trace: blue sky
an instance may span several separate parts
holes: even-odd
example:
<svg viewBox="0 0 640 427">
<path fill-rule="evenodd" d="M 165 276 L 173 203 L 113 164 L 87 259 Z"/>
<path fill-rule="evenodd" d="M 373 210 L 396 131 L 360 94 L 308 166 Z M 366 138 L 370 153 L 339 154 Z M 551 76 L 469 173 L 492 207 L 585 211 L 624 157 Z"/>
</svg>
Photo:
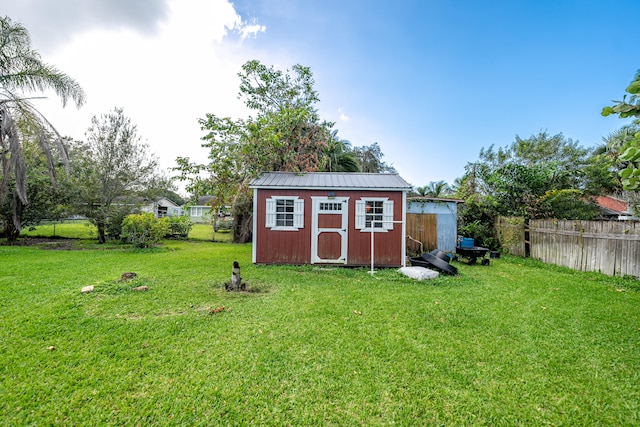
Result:
<svg viewBox="0 0 640 427">
<path fill-rule="evenodd" d="M 207 153 L 199 147 L 202 134 L 195 119 L 209 113 L 240 118 L 248 113 L 236 98 L 238 83 L 235 75 L 246 60 L 253 59 L 284 69 L 298 63 L 312 68 L 321 101 L 318 106 L 322 117 L 335 122 L 340 136 L 357 146 L 379 143 L 387 161 L 408 181 L 417 187 L 438 180 L 452 181 L 463 174 L 466 163 L 476 160 L 481 147 L 509 145 L 517 135 L 524 138 L 543 130 L 570 138 L 590 147 L 600 144 L 603 136 L 629 122 L 612 117 L 602 118 L 599 111 L 614 99 L 620 99 L 639 67 L 632 32 L 640 17 L 640 0 L 477 1 L 449 0 L 402 1 L 366 1 L 238 0 L 231 4 L 224 0 L 148 0 L 144 10 L 126 1 L 94 1 L 80 7 L 71 0 L 59 0 L 57 10 L 68 11 L 64 3 L 76 5 L 72 16 L 53 20 L 44 0 L 0 1 L 0 10 L 31 30 L 34 46 L 46 59 L 77 79 L 87 92 L 89 103 L 79 111 L 69 108 L 58 114 L 57 104 L 43 106 L 43 111 L 59 120 L 61 132 L 81 139 L 92 115 L 104 113 L 116 105 L 123 107 L 167 168 L 181 154 L 204 162 Z M 168 109 L 179 131 L 166 129 Z"/>
</svg>

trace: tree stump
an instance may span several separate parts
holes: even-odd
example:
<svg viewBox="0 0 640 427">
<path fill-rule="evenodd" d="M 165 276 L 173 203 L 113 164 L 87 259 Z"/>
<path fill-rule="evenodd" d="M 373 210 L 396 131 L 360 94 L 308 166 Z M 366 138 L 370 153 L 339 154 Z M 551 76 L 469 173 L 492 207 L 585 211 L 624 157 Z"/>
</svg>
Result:
<svg viewBox="0 0 640 427">
<path fill-rule="evenodd" d="M 134 279 L 137 275 L 135 272 L 123 272 L 121 276 L 120 281 L 125 281 Z"/>
<path fill-rule="evenodd" d="M 235 291 L 244 290 L 245 286 L 242 282 L 240 271 L 240 267 L 238 262 L 234 261 L 232 269 L 231 282 L 227 285 L 225 287 L 227 291 Z"/>
</svg>

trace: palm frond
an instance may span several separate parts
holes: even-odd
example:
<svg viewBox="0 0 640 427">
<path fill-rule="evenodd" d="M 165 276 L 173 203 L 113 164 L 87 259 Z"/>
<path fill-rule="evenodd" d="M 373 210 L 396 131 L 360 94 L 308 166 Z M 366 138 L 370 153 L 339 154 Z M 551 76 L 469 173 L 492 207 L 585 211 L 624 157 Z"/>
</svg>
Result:
<svg viewBox="0 0 640 427">
<path fill-rule="evenodd" d="M 9 194 L 10 185 L 14 182 L 13 197 L 11 201 L 13 226 L 19 231 L 21 226 L 20 219 L 23 207 L 27 204 L 26 165 L 21 141 L 25 138 L 35 138 L 45 157 L 51 182 L 56 185 L 54 157 L 52 151 L 53 145 L 57 147 L 68 175 L 69 169 L 69 157 L 64 142 L 55 128 L 34 106 L 25 94 L 53 90 L 65 106 L 71 100 L 79 107 L 85 103 L 85 93 L 76 81 L 56 68 L 43 62 L 39 53 L 31 48 L 31 39 L 25 27 L 7 17 L 0 17 L 0 164 L 2 176 L 0 182 L 0 202 L 4 202 Z"/>
<path fill-rule="evenodd" d="M 31 48 L 31 40 L 27 31 L 22 25 L 12 22 L 8 17 L 0 18 L 0 87 L 13 92 L 41 92 L 49 89 L 53 90 L 65 106 L 69 100 L 73 100 L 78 108 L 85 103 L 85 94 L 78 82 L 56 68 L 42 61 L 39 53 Z"/>
</svg>

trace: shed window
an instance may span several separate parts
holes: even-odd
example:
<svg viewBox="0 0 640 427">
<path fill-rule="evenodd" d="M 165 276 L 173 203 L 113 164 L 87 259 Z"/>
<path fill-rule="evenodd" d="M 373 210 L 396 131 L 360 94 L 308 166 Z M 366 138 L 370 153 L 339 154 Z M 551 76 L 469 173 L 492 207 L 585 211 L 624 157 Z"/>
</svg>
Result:
<svg viewBox="0 0 640 427">
<path fill-rule="evenodd" d="M 319 203 L 319 208 L 320 212 L 325 213 L 342 213 L 342 203 L 340 202 L 323 202 Z"/>
<path fill-rule="evenodd" d="M 388 198 L 365 198 L 367 199 L 356 200 L 356 229 L 363 231 L 376 231 L 385 232 L 393 229 L 393 201 L 388 200 Z"/>
<path fill-rule="evenodd" d="M 294 197 L 278 197 L 276 196 L 266 200 L 266 222 L 265 226 L 273 230 L 294 231 L 304 227 L 304 200 Z"/>
</svg>

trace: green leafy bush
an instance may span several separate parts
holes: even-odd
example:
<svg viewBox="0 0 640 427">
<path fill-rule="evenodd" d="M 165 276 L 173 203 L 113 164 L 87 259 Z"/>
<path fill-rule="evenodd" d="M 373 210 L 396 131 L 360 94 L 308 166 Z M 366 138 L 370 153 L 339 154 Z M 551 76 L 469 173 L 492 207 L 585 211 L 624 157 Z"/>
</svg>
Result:
<svg viewBox="0 0 640 427">
<path fill-rule="evenodd" d="M 192 227 L 192 223 L 187 216 L 176 216 L 172 217 L 168 217 L 168 223 L 169 229 L 165 237 L 180 238 L 187 238 L 190 231 Z"/>
<path fill-rule="evenodd" d="M 498 208 L 492 198 L 481 198 L 476 195 L 467 198 L 464 204 L 459 208 L 458 215 L 458 235 L 475 239 L 475 245 L 492 249 L 499 249 L 500 245 L 495 232 L 494 225 L 495 219 L 498 215 Z"/>
<path fill-rule="evenodd" d="M 106 216 L 104 219 L 104 226 L 105 236 L 107 240 L 118 240 L 122 238 L 123 229 L 122 229 L 124 220 L 131 212 L 131 207 L 127 206 L 112 206 L 106 210 Z"/>
<path fill-rule="evenodd" d="M 552 218 L 564 220 L 594 220 L 598 213 L 596 208 L 593 204 L 586 200 L 583 192 L 575 189 L 564 189 L 562 190 L 555 190 L 547 191 L 540 199 L 540 209 L 539 218 Z"/>
<path fill-rule="evenodd" d="M 494 237 L 495 232 L 493 222 L 482 222 L 477 219 L 458 228 L 458 234 L 461 236 L 473 238 L 475 246 L 485 247 L 492 249 L 498 249 L 500 246 L 499 241 Z"/>
<path fill-rule="evenodd" d="M 143 213 L 139 214 L 133 214 L 129 215 L 124 219 L 122 229 L 122 237 L 129 243 L 131 243 L 141 248 L 147 248 L 155 245 L 169 232 L 169 220 L 166 218 L 157 218 L 151 213 Z"/>
</svg>

